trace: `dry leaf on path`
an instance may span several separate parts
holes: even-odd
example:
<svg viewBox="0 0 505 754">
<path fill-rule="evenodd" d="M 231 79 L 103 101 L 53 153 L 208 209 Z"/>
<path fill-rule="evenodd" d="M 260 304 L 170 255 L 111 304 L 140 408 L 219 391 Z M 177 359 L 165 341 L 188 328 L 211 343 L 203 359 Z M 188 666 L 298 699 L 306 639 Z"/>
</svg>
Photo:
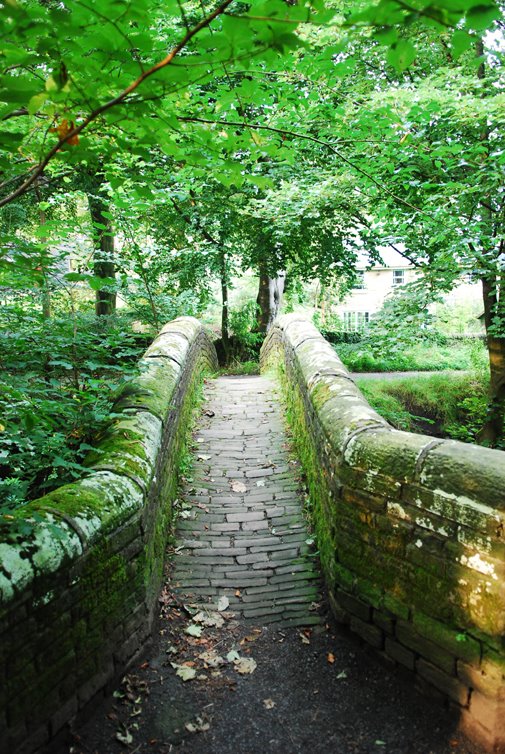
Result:
<svg viewBox="0 0 505 754">
<path fill-rule="evenodd" d="M 241 657 L 240 659 L 234 662 L 234 667 L 236 671 L 242 674 L 252 674 L 257 667 L 257 664 L 255 660 L 251 658 L 245 658 Z"/>
<path fill-rule="evenodd" d="M 235 492 L 242 493 L 246 493 L 247 489 L 246 485 L 242 482 L 238 481 L 232 481 L 230 485 L 231 489 Z"/>
<path fill-rule="evenodd" d="M 186 723 L 185 726 L 186 730 L 191 733 L 203 732 L 210 729 L 210 723 L 206 722 L 200 717 L 196 717 L 195 721 Z"/>
<path fill-rule="evenodd" d="M 335 657 L 333 653 L 329 652 L 327 655 L 327 659 L 328 663 L 333 664 L 335 663 Z"/>
<path fill-rule="evenodd" d="M 200 654 L 198 657 L 208 666 L 213 668 L 217 668 L 222 665 L 224 665 L 226 661 L 213 650 L 209 650 Z"/>
<path fill-rule="evenodd" d="M 257 664 L 254 659 L 250 658 L 241 657 L 236 650 L 232 650 L 227 654 L 226 659 L 233 664 L 236 671 L 242 674 L 249 674 L 253 673 L 257 666 Z"/>
<path fill-rule="evenodd" d="M 228 597 L 224 596 L 221 596 L 218 601 L 217 610 L 220 612 L 226 611 L 230 604 Z"/>
<path fill-rule="evenodd" d="M 224 624 L 224 618 L 217 612 L 211 612 L 207 613 L 202 611 L 193 616 L 193 621 L 207 627 L 212 627 L 221 628 Z"/>
<path fill-rule="evenodd" d="M 299 633 L 299 636 L 302 641 L 303 644 L 310 644 L 310 640 L 309 639 L 305 634 L 301 633 Z"/>
<path fill-rule="evenodd" d="M 176 675 L 184 681 L 193 680 L 196 676 L 196 670 L 187 666 L 183 665 L 179 665 L 175 663 L 171 663 L 172 667 L 176 670 Z"/>
<path fill-rule="evenodd" d="M 187 626 L 185 630 L 185 633 L 196 638 L 200 638 L 203 630 L 202 626 L 194 625 L 196 624 L 192 623 Z"/>
<path fill-rule="evenodd" d="M 263 700 L 263 704 L 265 709 L 270 710 L 268 709 L 273 709 L 276 705 L 274 701 L 270 698 L 268 698 Z"/>
</svg>

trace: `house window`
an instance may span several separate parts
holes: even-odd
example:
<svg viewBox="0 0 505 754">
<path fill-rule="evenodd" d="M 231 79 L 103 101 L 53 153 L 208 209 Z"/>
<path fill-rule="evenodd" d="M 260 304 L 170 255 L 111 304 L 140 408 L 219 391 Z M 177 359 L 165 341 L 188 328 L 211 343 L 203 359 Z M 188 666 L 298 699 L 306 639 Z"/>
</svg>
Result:
<svg viewBox="0 0 505 754">
<path fill-rule="evenodd" d="M 392 285 L 394 286 L 403 285 L 405 281 L 405 271 L 403 270 L 393 270 L 393 278 Z"/>
<path fill-rule="evenodd" d="M 349 331 L 363 331 L 370 321 L 370 316 L 369 312 L 344 311 L 343 314 L 343 318 L 344 330 Z"/>
<path fill-rule="evenodd" d="M 357 290 L 361 290 L 365 289 L 365 275 L 364 271 L 356 271 L 355 274 L 355 281 L 352 287 L 353 289 Z"/>
</svg>

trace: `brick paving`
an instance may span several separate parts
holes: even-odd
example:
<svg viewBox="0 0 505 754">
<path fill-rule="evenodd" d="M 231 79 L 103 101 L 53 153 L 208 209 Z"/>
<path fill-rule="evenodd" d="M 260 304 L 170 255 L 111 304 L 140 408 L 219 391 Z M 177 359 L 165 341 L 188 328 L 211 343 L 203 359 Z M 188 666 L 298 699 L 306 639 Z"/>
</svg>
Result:
<svg viewBox="0 0 505 754">
<path fill-rule="evenodd" d="M 181 494 L 182 516 L 178 521 L 176 552 L 173 563 L 173 584 L 175 593 L 184 602 L 215 607 L 220 597 L 227 596 L 237 619 L 257 624 L 308 625 L 321 622 L 316 608 L 320 600 L 320 576 L 304 520 L 297 476 L 297 463 L 290 460 L 284 426 L 274 381 L 263 376 L 221 377 L 206 384 L 206 401 L 194 438 L 195 454 L 191 479 L 186 481 Z"/>
</svg>

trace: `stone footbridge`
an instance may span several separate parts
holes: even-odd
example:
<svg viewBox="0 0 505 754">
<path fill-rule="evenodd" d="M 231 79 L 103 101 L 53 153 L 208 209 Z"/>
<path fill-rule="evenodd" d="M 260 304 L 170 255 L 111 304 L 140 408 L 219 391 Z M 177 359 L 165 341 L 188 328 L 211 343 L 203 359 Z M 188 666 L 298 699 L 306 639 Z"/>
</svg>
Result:
<svg viewBox="0 0 505 754">
<path fill-rule="evenodd" d="M 206 379 L 206 401 L 194 435 L 194 461 L 191 473 L 185 463 L 191 423 L 204 376 L 216 372 L 215 348 L 201 325 L 192 318 L 179 318 L 164 328 L 143 357 L 140 375 L 125 387 L 116 404 L 117 416 L 89 458 L 89 474 L 0 520 L 0 752 L 55 751 L 71 720 L 112 687 L 146 641 L 158 611 L 166 548 L 178 512 L 177 539 L 170 579 L 179 601 L 204 610 L 217 609 L 223 597 L 239 622 L 305 626 L 319 623 L 322 584 L 311 541 L 315 539 L 326 593 L 334 619 L 349 628 L 386 660 L 405 669 L 422 689 L 438 695 L 458 713 L 460 726 L 491 752 L 505 752 L 505 469 L 501 452 L 393 430 L 364 400 L 331 347 L 312 326 L 293 315 L 281 318 L 270 331 L 262 350 L 263 377 Z M 300 494 L 300 459 L 302 463 L 315 535 L 307 533 Z M 281 406 L 289 421 L 291 437 L 288 443 Z"/>
<path fill-rule="evenodd" d="M 299 465 L 289 456 L 276 383 L 261 377 L 221 377 L 206 386 L 207 402 L 195 436 L 197 449 L 191 481 L 185 483 L 182 492 L 188 517 L 179 521 L 177 527 L 179 552 L 174 559 L 174 579 L 177 593 L 183 602 L 201 602 L 203 607 L 217 603 L 221 595 L 226 596 L 237 619 L 261 624 L 308 625 L 321 622 L 316 609 L 320 599 L 319 576 L 304 519 L 299 492 Z"/>
</svg>

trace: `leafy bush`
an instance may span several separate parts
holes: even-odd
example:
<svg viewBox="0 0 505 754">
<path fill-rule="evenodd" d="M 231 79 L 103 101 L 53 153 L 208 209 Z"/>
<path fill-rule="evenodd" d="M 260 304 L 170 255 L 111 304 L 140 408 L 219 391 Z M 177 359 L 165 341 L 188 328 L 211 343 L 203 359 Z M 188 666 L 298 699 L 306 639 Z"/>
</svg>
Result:
<svg viewBox="0 0 505 754">
<path fill-rule="evenodd" d="M 264 335 L 254 331 L 256 325 L 257 305 L 255 301 L 250 301 L 242 306 L 241 308 L 230 312 L 230 329 L 233 335 L 232 345 L 235 358 L 241 361 L 256 361 L 262 343 L 264 339 Z"/>
<path fill-rule="evenodd" d="M 146 346 L 145 337 L 133 332 L 130 320 L 123 316 L 97 319 L 94 315 L 79 314 L 54 317 L 49 320 L 4 307 L 0 316 L 0 346 L 3 354 L 0 375 L 0 507 L 12 507 L 45 493 L 81 475 L 83 470 L 82 463 L 94 436 L 110 418 L 116 388 L 121 381 L 132 377 L 137 371 L 137 361 Z"/>
<path fill-rule="evenodd" d="M 478 433 L 486 419 L 488 381 L 474 374 L 461 376 L 439 375 L 412 377 L 392 380 L 358 379 L 358 385 L 371 405 L 396 428 L 413 431 L 470 442 L 476 442 Z"/>
<path fill-rule="evenodd" d="M 403 351 L 393 354 L 376 355 L 362 342 L 358 344 L 339 344 L 334 348 L 341 359 L 350 371 L 361 372 L 427 371 L 456 370 L 466 370 L 477 369 L 482 372 L 487 370 L 487 354 L 483 341 L 468 340 L 445 346 L 434 343 L 421 342 L 411 346 Z"/>
</svg>

